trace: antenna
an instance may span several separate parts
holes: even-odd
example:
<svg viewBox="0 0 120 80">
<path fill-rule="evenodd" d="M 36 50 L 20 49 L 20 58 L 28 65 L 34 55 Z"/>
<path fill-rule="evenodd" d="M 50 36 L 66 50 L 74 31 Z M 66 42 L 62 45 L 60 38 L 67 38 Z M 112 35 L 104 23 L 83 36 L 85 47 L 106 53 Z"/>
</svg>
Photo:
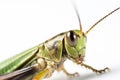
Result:
<svg viewBox="0 0 120 80">
<path fill-rule="evenodd" d="M 82 26 L 80 18 L 78 11 L 74 2 L 73 3 L 73 7 L 75 10 L 75 12 L 77 16 L 79 22 L 80 30 L 80 35 L 82 35 Z"/>
<path fill-rule="evenodd" d="M 84 33 L 87 34 L 99 23 L 110 15 L 120 9 L 120 7 L 117 8 L 106 15 L 100 19 L 93 25 Z"/>
</svg>

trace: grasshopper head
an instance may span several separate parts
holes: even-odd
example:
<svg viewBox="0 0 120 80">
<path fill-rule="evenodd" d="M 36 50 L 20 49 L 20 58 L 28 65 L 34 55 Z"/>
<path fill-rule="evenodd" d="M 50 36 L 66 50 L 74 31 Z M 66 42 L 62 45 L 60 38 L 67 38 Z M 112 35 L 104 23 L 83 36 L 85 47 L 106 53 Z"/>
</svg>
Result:
<svg viewBox="0 0 120 80">
<path fill-rule="evenodd" d="M 68 32 L 67 31 L 65 38 L 65 48 L 67 53 L 67 57 L 73 61 L 77 63 L 81 63 L 83 60 L 85 55 L 86 41 L 86 37 L 84 33 L 83 32 L 80 36 L 80 30 L 72 30 Z"/>
<path fill-rule="evenodd" d="M 120 7 L 119 7 L 112 11 L 111 12 L 100 19 L 95 23 L 84 33 L 83 34 L 82 27 L 80 17 L 75 5 L 73 5 L 75 10 L 75 12 L 76 12 L 80 27 L 80 30 L 72 30 L 67 33 L 66 34 L 64 41 L 65 39 L 65 48 L 67 53 L 67 57 L 73 61 L 79 64 L 82 63 L 83 60 L 85 55 L 86 41 L 86 35 L 99 23 L 107 17 L 116 11 L 120 9 Z"/>
</svg>

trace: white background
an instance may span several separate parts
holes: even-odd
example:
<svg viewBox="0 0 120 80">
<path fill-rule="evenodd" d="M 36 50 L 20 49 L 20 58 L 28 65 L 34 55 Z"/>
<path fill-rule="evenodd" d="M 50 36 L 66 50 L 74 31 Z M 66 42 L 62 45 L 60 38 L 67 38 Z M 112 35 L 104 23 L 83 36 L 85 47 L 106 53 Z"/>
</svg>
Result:
<svg viewBox="0 0 120 80">
<path fill-rule="evenodd" d="M 35 0 L 22 0 L 18 1 L 14 0 L 3 0 L 5 1 L 0 1 L 0 61 L 1 61 L 7 58 L 25 50 L 31 48 L 31 47 L 41 43 L 59 33 L 73 29 L 79 29 L 79 25 L 75 12 L 71 3 L 71 0 Z M 66 77 L 61 71 L 59 75 L 56 71 L 53 75 L 49 80 L 80 80 L 119 80 L 120 78 L 120 46 L 120 14 L 120 10 L 119 10 L 107 18 L 99 24 L 87 35 L 87 39 L 85 63 L 90 65 L 98 69 L 101 69 L 107 66 L 110 67 L 111 71 L 101 75 L 97 75 L 90 71 L 69 61 L 65 62 L 65 66 L 69 72 L 73 73 L 73 72 L 77 71 L 80 73 L 80 77 L 74 78 L 69 79 L 71 78 Z M 111 11 L 120 6 L 120 0 L 74 0 L 74 3 L 75 2 L 81 18 L 83 29 L 85 31 L 99 19 L 104 16 Z"/>
</svg>

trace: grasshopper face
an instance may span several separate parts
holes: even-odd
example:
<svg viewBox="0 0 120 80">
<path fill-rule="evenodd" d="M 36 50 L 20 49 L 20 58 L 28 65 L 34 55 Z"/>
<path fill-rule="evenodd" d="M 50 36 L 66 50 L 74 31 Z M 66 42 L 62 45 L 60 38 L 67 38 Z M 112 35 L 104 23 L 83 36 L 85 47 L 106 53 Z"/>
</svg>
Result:
<svg viewBox="0 0 120 80">
<path fill-rule="evenodd" d="M 65 48 L 67 53 L 67 57 L 73 61 L 79 64 L 80 63 L 83 61 L 85 55 L 86 41 L 86 37 L 84 33 L 81 35 L 80 36 L 80 31 L 78 30 L 73 30 L 69 31 L 67 34 L 66 32 L 65 41 Z"/>
</svg>

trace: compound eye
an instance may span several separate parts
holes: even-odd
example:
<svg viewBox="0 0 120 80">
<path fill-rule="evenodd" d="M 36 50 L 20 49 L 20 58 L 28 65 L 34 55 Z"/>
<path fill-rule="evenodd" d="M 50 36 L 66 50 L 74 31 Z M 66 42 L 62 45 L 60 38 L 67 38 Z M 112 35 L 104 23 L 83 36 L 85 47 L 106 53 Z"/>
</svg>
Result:
<svg viewBox="0 0 120 80">
<path fill-rule="evenodd" d="M 78 38 L 73 31 L 69 31 L 66 36 L 67 40 L 67 41 L 69 44 L 69 45 L 73 47 L 76 46 L 77 42 L 78 42 Z"/>
</svg>

